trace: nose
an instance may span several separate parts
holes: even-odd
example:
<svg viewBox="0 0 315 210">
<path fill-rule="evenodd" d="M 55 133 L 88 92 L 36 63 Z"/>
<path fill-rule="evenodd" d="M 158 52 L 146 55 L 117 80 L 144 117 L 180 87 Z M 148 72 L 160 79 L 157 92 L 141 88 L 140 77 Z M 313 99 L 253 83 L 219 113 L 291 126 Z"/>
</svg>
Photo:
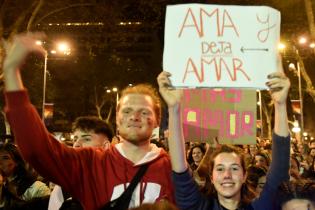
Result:
<svg viewBox="0 0 315 210">
<path fill-rule="evenodd" d="M 131 119 L 135 121 L 139 121 L 140 119 L 140 114 L 141 116 L 140 112 L 135 111 L 135 112 L 132 113 L 131 118 Z"/>
<path fill-rule="evenodd" d="M 78 139 L 74 142 L 73 146 L 74 148 L 78 148 L 82 147 L 82 145 L 80 139 Z"/>
<path fill-rule="evenodd" d="M 231 178 L 231 171 L 232 170 L 229 169 L 225 170 L 223 175 L 225 179 L 227 178 Z"/>
</svg>

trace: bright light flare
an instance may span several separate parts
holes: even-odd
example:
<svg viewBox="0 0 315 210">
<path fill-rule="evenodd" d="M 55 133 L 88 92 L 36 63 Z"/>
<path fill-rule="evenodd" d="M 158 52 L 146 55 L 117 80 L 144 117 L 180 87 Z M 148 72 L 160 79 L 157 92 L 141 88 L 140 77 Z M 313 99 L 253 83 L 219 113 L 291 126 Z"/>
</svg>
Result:
<svg viewBox="0 0 315 210">
<path fill-rule="evenodd" d="M 43 45 L 43 42 L 40 40 L 36 40 L 35 44 L 41 46 Z"/>
<path fill-rule="evenodd" d="M 281 51 L 285 49 L 286 47 L 287 46 L 283 43 L 279 43 L 278 45 L 278 49 Z"/>
<path fill-rule="evenodd" d="M 290 63 L 288 67 L 293 70 L 296 70 L 295 64 L 294 63 Z"/>
<path fill-rule="evenodd" d="M 298 44 L 302 44 L 302 45 L 306 43 L 307 41 L 308 40 L 304 37 L 300 37 L 298 42 L 300 43 Z"/>
<path fill-rule="evenodd" d="M 58 43 L 57 47 L 58 51 L 62 52 L 66 52 L 70 51 L 70 49 L 69 45 L 65 42 L 60 42 L 62 43 Z"/>
</svg>

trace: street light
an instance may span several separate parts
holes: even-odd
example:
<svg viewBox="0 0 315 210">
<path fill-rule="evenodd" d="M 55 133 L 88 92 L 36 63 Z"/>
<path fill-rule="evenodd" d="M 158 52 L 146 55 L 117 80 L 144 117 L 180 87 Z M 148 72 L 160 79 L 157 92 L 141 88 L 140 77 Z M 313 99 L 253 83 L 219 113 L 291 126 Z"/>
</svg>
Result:
<svg viewBox="0 0 315 210">
<path fill-rule="evenodd" d="M 299 126 L 299 124 L 297 120 L 296 119 L 293 123 L 293 126 L 292 131 L 295 133 L 300 133 L 301 129 Z"/>
<path fill-rule="evenodd" d="M 45 54 L 44 60 L 43 85 L 43 94 L 42 111 L 42 121 L 44 121 L 45 117 L 45 113 L 46 97 L 46 93 L 47 71 L 48 53 L 47 51 Z M 58 42 L 57 45 L 57 49 L 59 50 L 54 50 L 54 49 L 49 52 L 52 54 L 57 54 L 58 52 L 62 54 L 63 55 L 70 55 L 71 52 L 71 48 L 69 46 L 66 42 Z M 43 42 L 40 40 L 38 40 L 34 43 L 37 45 L 43 45 Z M 51 59 L 50 57 L 49 59 Z"/>
<path fill-rule="evenodd" d="M 116 107 L 119 101 L 119 97 L 118 88 L 116 87 L 111 88 L 113 89 L 107 89 L 106 92 L 108 93 L 115 92 L 116 94 Z"/>
</svg>

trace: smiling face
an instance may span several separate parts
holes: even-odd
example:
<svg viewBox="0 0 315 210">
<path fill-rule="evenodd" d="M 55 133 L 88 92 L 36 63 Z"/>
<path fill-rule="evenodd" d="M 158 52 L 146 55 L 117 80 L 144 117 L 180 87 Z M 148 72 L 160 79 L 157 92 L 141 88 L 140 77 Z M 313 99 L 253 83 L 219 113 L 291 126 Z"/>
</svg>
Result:
<svg viewBox="0 0 315 210">
<path fill-rule="evenodd" d="M 117 128 L 121 137 L 125 140 L 130 142 L 134 144 L 139 144 L 144 142 L 148 142 L 152 134 L 153 129 L 157 127 L 157 119 L 154 110 L 154 106 L 152 98 L 150 96 L 142 94 L 128 94 L 122 97 L 119 103 L 119 108 L 116 115 L 117 116 L 116 120 Z"/>
<path fill-rule="evenodd" d="M 217 155 L 214 160 L 214 165 L 212 173 L 212 181 L 217 192 L 219 198 L 222 197 L 226 199 L 238 199 L 240 202 L 241 196 L 241 188 L 246 179 L 246 176 L 242 167 L 240 157 L 235 153 L 228 153 L 224 152 Z"/>
<path fill-rule="evenodd" d="M 192 153 L 192 157 L 195 163 L 198 163 L 202 160 L 203 156 L 204 155 L 202 151 L 199 147 L 195 147 L 194 149 L 193 147 Z"/>
</svg>

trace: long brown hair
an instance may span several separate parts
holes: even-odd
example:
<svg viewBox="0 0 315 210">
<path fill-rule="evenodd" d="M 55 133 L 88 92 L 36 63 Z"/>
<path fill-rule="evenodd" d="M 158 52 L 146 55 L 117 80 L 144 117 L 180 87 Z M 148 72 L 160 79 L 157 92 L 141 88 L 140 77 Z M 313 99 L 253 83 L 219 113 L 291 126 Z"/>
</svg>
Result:
<svg viewBox="0 0 315 210">
<path fill-rule="evenodd" d="M 210 168 L 211 177 L 214 167 L 214 161 L 217 156 L 222 153 L 234 153 L 240 158 L 241 164 L 242 169 L 244 174 L 246 174 L 246 169 L 245 158 L 242 150 L 239 148 L 235 146 L 227 145 L 222 145 L 216 149 L 212 154 L 210 160 Z M 250 204 L 252 200 L 256 197 L 256 194 L 253 188 L 245 182 L 242 186 L 241 191 L 241 198 L 240 205 L 246 205 Z M 207 194 L 213 197 L 217 197 L 217 192 L 213 184 L 211 184 L 210 188 Z"/>
</svg>

